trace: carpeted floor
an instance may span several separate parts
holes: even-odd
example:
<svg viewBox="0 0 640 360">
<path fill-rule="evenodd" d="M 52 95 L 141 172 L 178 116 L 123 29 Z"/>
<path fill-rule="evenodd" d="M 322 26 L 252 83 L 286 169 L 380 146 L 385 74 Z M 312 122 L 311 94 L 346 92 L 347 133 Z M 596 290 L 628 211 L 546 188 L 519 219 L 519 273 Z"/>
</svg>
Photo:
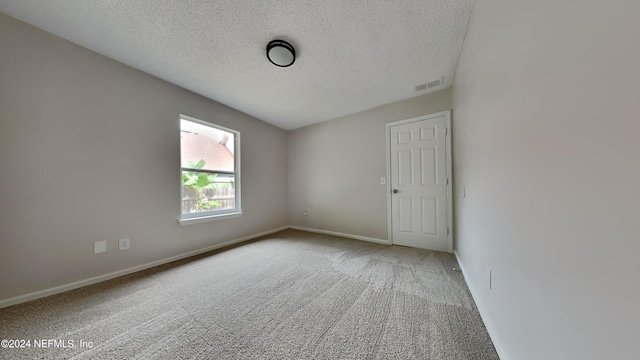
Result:
<svg viewBox="0 0 640 360">
<path fill-rule="evenodd" d="M 499 359 L 460 272 L 452 270 L 458 266 L 453 255 L 397 246 L 388 246 L 330 236 L 287 230 L 232 248 L 176 262 L 102 283 L 0 310 L 0 339 L 22 339 L 31 341 L 31 348 L 15 349 L 0 348 L 0 359 L 336 359 Z"/>
</svg>

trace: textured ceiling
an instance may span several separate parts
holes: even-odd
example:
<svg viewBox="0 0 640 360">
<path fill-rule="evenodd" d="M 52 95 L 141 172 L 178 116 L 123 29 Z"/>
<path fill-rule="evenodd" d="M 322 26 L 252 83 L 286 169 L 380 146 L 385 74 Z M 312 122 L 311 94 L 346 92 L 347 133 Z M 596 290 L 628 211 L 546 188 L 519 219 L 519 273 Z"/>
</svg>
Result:
<svg viewBox="0 0 640 360">
<path fill-rule="evenodd" d="M 451 85 L 472 6 L 473 0 L 328 0 L 324 1 L 280 0 L 241 1 L 237 0 L 54 0 L 0 0 L 0 11 L 111 58 L 244 112 L 284 129 L 293 129 L 446 88 Z M 268 42 L 277 38 L 287 40 L 295 47 L 297 56 L 294 66 L 279 69 L 266 59 L 265 49 Z M 442 86 L 420 91 L 414 87 L 442 77 L 444 81 Z"/>
</svg>

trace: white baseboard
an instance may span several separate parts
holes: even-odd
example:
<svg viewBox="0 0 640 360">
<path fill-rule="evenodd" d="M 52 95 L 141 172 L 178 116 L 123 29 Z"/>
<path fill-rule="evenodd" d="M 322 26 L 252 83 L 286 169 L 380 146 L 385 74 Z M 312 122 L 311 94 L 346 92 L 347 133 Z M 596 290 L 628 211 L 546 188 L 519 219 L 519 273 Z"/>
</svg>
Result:
<svg viewBox="0 0 640 360">
<path fill-rule="evenodd" d="M 337 232 L 323 230 L 308 228 L 296 226 L 289 226 L 289 228 L 297 230 L 317 233 L 342 237 L 355 239 L 382 244 L 391 245 L 391 243 L 389 240 L 385 240 L 367 237 L 356 235 L 348 234 Z"/>
<path fill-rule="evenodd" d="M 245 241 L 288 229 L 288 226 L 278 228 L 232 240 L 217 244 L 204 248 L 174 256 L 118 271 L 86 279 L 63 285 L 3 300 L 0 300 L 0 309 L 6 307 L 72 290 L 137 272 L 175 261 L 180 260 L 214 250 L 239 243 Z"/>
<path fill-rule="evenodd" d="M 500 359 L 505 360 L 509 359 L 507 356 L 503 346 L 499 339 L 497 332 L 491 322 L 481 302 L 478 301 L 478 296 L 474 286 L 471 282 L 466 279 L 470 279 L 469 278 L 464 266 L 459 256 L 458 252 L 454 250 L 455 256 L 464 278 L 466 284 L 469 289 L 481 317 L 484 323 L 488 333 L 492 341 Z"/>
</svg>

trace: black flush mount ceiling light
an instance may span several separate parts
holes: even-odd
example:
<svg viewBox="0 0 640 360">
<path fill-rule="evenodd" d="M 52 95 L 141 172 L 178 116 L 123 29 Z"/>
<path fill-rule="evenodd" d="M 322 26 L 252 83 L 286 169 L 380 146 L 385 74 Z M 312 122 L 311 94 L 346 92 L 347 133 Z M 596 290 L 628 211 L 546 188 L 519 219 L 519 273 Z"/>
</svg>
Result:
<svg viewBox="0 0 640 360">
<path fill-rule="evenodd" d="M 295 61 L 295 51 L 292 45 L 285 41 L 281 40 L 272 40 L 267 46 L 266 51 L 267 57 L 271 63 L 277 66 L 282 67 L 287 67 L 292 65 Z"/>
</svg>

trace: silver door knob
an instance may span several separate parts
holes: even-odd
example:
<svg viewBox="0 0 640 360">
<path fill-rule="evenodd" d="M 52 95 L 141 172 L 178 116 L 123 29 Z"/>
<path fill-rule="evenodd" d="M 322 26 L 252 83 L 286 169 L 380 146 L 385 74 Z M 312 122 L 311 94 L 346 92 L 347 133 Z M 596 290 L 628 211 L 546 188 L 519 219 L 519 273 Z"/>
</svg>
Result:
<svg viewBox="0 0 640 360">
<path fill-rule="evenodd" d="M 397 189 L 393 189 L 392 193 L 393 192 L 395 194 L 397 194 L 399 191 Z"/>
</svg>

